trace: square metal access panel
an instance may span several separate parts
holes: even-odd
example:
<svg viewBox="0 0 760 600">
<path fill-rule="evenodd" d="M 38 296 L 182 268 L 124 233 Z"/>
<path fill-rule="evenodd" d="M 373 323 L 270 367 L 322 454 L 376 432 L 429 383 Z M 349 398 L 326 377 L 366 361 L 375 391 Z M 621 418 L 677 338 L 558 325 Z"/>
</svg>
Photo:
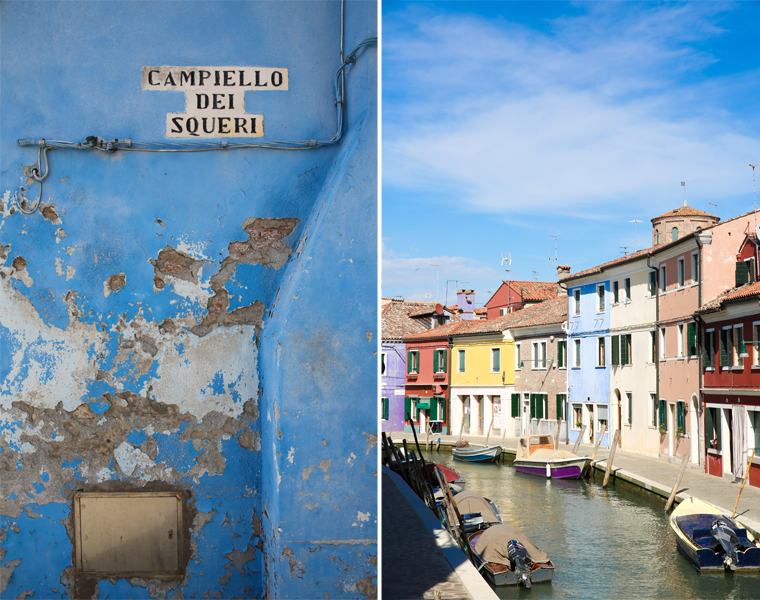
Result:
<svg viewBox="0 0 760 600">
<path fill-rule="evenodd" d="M 83 574 L 154 575 L 168 576 L 181 574 L 182 565 L 183 533 L 183 502 L 182 493 L 167 492 L 115 493 L 78 493 L 74 495 L 75 549 L 77 571 Z"/>
</svg>

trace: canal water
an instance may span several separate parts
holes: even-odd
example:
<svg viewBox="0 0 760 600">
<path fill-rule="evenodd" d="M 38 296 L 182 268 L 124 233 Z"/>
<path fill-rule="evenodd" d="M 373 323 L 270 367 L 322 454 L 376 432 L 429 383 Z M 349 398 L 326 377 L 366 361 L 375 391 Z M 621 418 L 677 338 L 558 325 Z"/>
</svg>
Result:
<svg viewBox="0 0 760 600">
<path fill-rule="evenodd" d="M 527 534 L 536 545 L 547 553 L 555 565 L 555 574 L 552 583 L 535 585 L 530 589 L 507 586 L 494 589 L 501 598 L 573 598 L 596 599 L 625 598 L 760 598 L 760 574 L 700 574 L 677 550 L 675 538 L 663 510 L 665 502 L 648 498 L 633 491 L 609 484 L 606 490 L 602 488 L 602 476 L 586 480 L 552 480 L 516 472 L 509 461 L 499 464 L 473 464 L 455 460 L 448 451 L 422 453 L 426 458 L 453 468 L 466 479 L 466 488 L 492 500 L 498 508 L 503 520 Z"/>
</svg>

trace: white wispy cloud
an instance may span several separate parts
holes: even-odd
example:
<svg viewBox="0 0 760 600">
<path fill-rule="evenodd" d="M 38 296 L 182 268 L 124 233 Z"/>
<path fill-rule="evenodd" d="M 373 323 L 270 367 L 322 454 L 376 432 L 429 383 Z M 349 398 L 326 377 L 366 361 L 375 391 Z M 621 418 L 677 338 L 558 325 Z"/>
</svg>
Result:
<svg viewBox="0 0 760 600">
<path fill-rule="evenodd" d="M 647 6 L 590 3 L 587 14 L 555 20 L 548 34 L 500 19 L 488 21 L 474 16 L 435 15 L 416 8 L 384 28 L 384 92 L 390 100 L 384 104 L 383 184 L 405 189 L 439 193 L 442 200 L 470 206 L 473 211 L 493 214 L 554 212 L 571 214 L 590 209 L 605 212 L 613 199 L 616 207 L 635 201 L 643 210 L 657 211 L 666 196 L 678 201 L 681 180 L 686 180 L 692 201 L 744 194 L 748 187 L 741 166 L 760 157 L 759 133 L 728 110 L 731 95 L 759 91 L 758 78 L 749 74 L 712 80 L 700 76 L 716 59 L 690 43 L 721 35 L 718 15 L 731 5 L 694 4 Z"/>
</svg>

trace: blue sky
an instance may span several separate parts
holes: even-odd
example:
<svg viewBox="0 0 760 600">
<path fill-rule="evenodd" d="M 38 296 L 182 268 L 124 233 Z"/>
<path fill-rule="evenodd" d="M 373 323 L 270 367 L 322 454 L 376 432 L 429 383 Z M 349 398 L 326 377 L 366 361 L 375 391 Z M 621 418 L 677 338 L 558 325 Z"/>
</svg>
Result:
<svg viewBox="0 0 760 600">
<path fill-rule="evenodd" d="M 684 190 L 690 206 L 729 218 L 753 209 L 752 170 L 745 165 L 760 163 L 760 53 L 756 35 L 760 24 L 760 3 L 396 2 L 384 0 L 382 24 L 382 296 L 444 301 L 448 279 L 450 304 L 457 285 L 476 289 L 476 304 L 485 303 L 503 279 L 555 281 L 555 237 L 559 264 L 570 265 L 573 273 L 651 244 L 651 218 L 683 204 Z M 511 266 L 502 265 L 501 255 L 511 255 Z"/>
</svg>

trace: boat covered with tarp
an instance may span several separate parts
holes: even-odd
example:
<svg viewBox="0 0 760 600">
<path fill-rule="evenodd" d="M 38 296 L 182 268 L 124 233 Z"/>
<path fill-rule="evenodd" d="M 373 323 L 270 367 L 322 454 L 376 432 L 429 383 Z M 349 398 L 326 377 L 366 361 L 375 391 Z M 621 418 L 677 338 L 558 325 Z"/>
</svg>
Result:
<svg viewBox="0 0 760 600">
<path fill-rule="evenodd" d="M 760 549 L 755 538 L 735 520 L 713 505 L 693 497 L 689 497 L 678 505 L 670 517 L 670 525 L 676 535 L 678 550 L 700 571 L 758 571 L 760 567 Z"/>
<path fill-rule="evenodd" d="M 437 477 L 434 473 L 437 468 L 440 471 L 453 494 L 457 494 L 465 490 L 466 480 L 456 470 L 439 463 L 426 462 L 421 469 L 421 475 L 425 480 L 430 482 L 433 487 L 439 487 L 439 483 Z"/>
<path fill-rule="evenodd" d="M 463 521 L 465 533 L 470 533 L 488 528 L 494 525 L 501 524 L 502 520 L 497 508 L 491 500 L 471 491 L 463 491 L 453 497 Z"/>
<path fill-rule="evenodd" d="M 554 566 L 547 554 L 534 545 L 528 536 L 507 524 L 498 524 L 470 535 L 469 540 L 474 564 L 493 586 L 512 585 L 523 585 L 530 588 L 533 583 L 551 582 L 554 572 Z"/>
<path fill-rule="evenodd" d="M 545 434 L 537 435 L 519 436 L 517 450 L 513 465 L 518 471 L 551 478 L 567 478 L 576 479 L 589 476 L 591 468 L 591 458 L 579 456 L 567 450 L 554 449 L 554 436 Z"/>
</svg>

